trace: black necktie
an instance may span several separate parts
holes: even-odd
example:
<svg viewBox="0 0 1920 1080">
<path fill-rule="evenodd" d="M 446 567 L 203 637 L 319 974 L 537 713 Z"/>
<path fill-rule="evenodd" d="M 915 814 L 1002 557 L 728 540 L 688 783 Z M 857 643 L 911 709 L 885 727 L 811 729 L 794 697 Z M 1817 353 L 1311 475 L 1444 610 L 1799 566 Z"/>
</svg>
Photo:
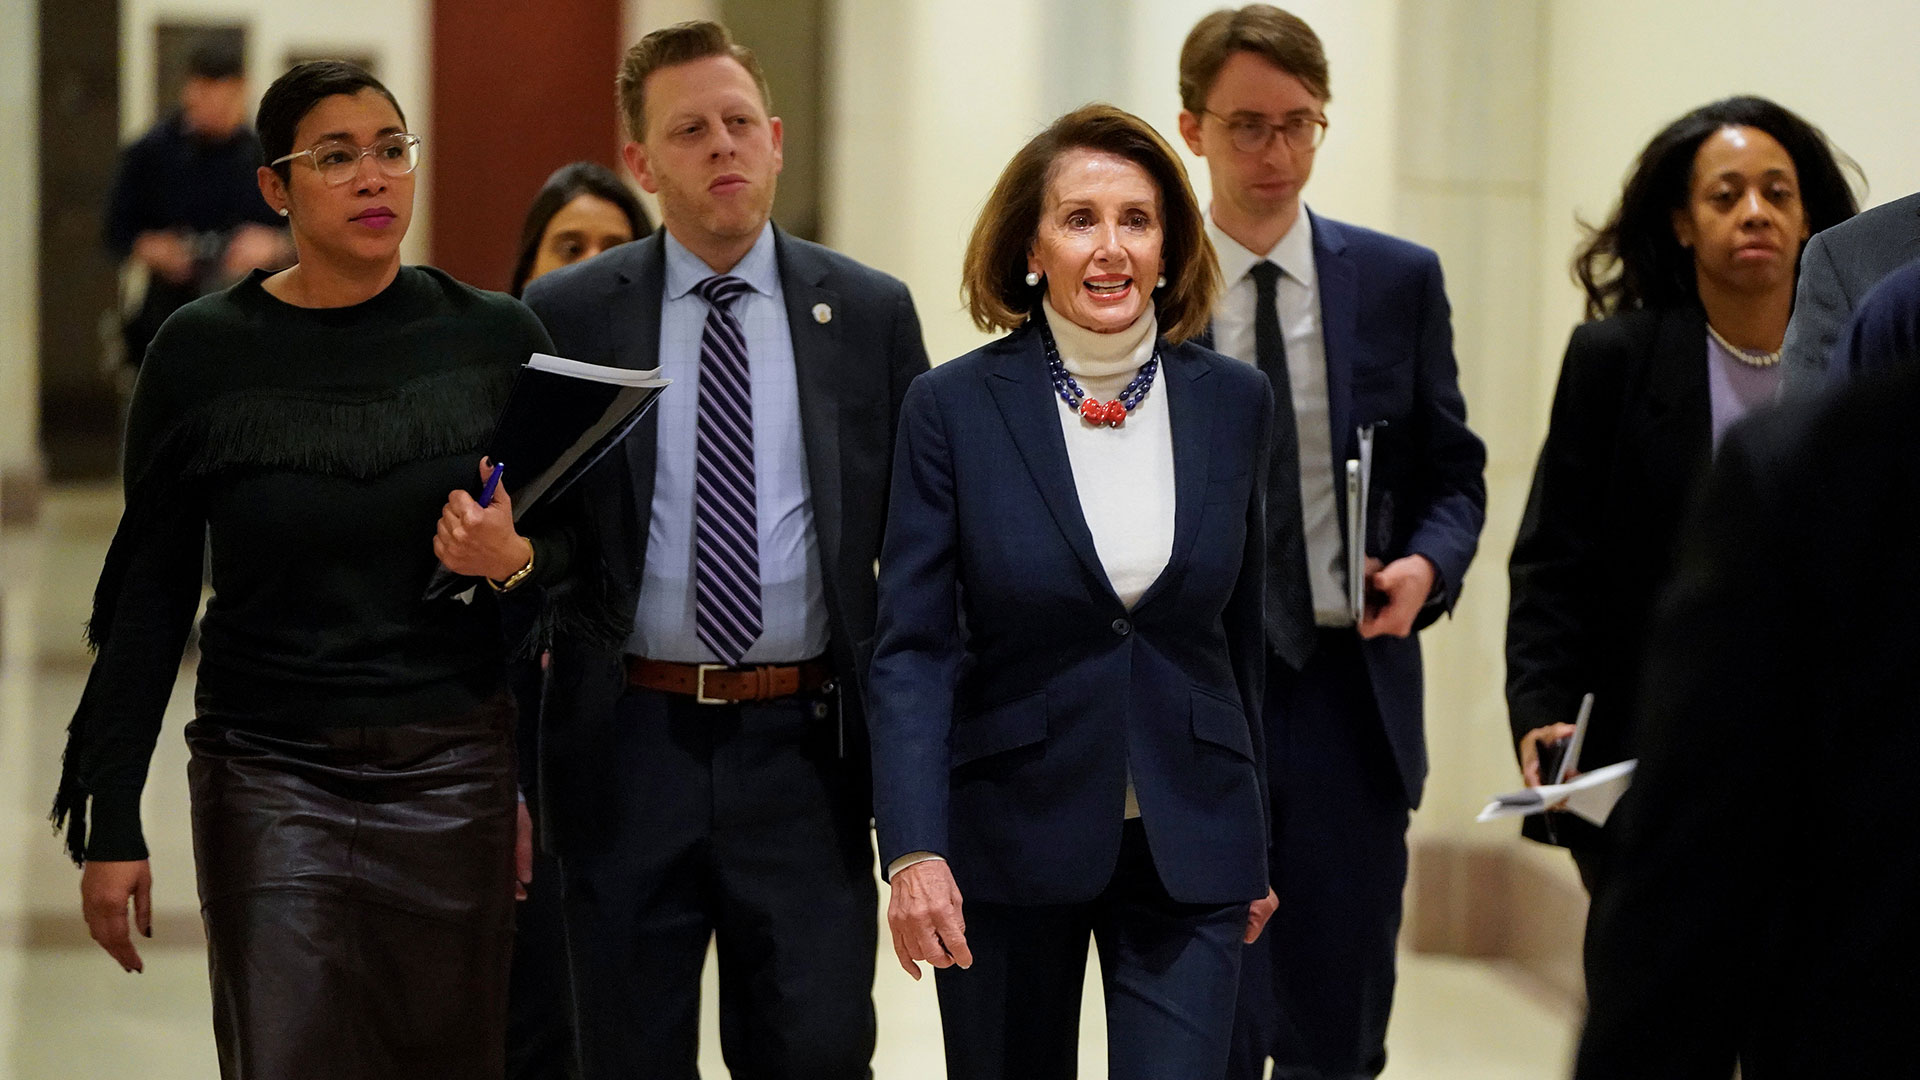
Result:
<svg viewBox="0 0 1920 1080">
<path fill-rule="evenodd" d="M 1301 669 L 1315 647 L 1315 628 L 1306 561 L 1300 481 L 1299 445 L 1285 347 L 1277 309 L 1277 282 L 1282 272 L 1278 265 L 1263 259 L 1248 272 L 1255 282 L 1255 353 L 1258 368 L 1269 377 L 1276 403 L 1266 505 L 1268 572 L 1266 582 L 1265 627 L 1270 648 L 1296 670 Z"/>
</svg>

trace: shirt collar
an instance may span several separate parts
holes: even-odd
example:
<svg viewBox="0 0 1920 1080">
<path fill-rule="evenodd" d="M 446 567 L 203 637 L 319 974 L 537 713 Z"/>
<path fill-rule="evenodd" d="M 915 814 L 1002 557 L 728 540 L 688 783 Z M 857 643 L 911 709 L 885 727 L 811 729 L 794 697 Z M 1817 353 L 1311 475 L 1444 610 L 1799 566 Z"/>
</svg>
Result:
<svg viewBox="0 0 1920 1080">
<path fill-rule="evenodd" d="M 1207 223 L 1208 236 L 1214 244 L 1225 286 L 1232 288 L 1260 261 L 1271 261 L 1280 266 L 1285 274 L 1309 288 L 1314 287 L 1318 279 L 1313 250 L 1311 217 L 1304 204 L 1292 227 L 1268 252 L 1256 253 L 1249 250 L 1218 227 L 1209 212 Z"/>
<path fill-rule="evenodd" d="M 769 297 L 775 295 L 778 278 L 774 231 L 769 222 L 763 228 L 754 245 L 728 273 L 746 282 L 753 291 Z M 670 231 L 665 231 L 666 279 L 665 297 L 670 300 L 677 300 L 683 297 L 702 281 L 715 275 L 706 263 L 677 240 Z"/>
</svg>

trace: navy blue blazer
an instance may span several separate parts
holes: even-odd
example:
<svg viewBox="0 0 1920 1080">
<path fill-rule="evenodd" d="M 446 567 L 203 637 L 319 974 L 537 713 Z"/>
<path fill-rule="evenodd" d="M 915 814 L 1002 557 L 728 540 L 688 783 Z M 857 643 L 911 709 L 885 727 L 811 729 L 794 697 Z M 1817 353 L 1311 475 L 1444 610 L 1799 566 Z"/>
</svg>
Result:
<svg viewBox="0 0 1920 1080">
<path fill-rule="evenodd" d="M 1257 899 L 1267 888 L 1263 739 L 1260 708 L 1265 659 L 1262 617 L 1265 463 L 1273 418 L 1272 391 L 1258 370 L 1193 344 L 1161 345 L 1162 374 L 1152 393 L 1167 395 L 1176 475 L 1175 537 L 1168 567 L 1129 612 L 1112 590 L 1081 511 L 1039 334 L 1030 326 L 917 378 L 904 401 L 880 580 L 879 633 L 870 676 L 870 716 L 880 863 L 920 849 L 945 855 L 966 898 L 999 903 L 1054 904 L 1090 901 L 1111 881 L 1119 852 L 1129 767 L 1155 865 L 1175 901 L 1224 904 Z"/>
<path fill-rule="evenodd" d="M 859 686 L 873 641 L 876 592 L 873 564 L 879 555 L 898 410 L 910 381 L 929 366 L 915 310 L 904 283 L 828 249 L 775 230 L 776 252 L 793 346 L 805 456 L 828 613 L 830 659 L 840 680 L 846 754 L 865 760 Z M 543 842 L 561 855 L 594 847 L 610 831 L 600 827 L 616 806 L 615 787 L 633 780 L 608 766 L 614 706 L 626 687 L 622 645 L 630 633 L 644 567 L 657 445 L 657 414 L 648 414 L 618 451 L 607 454 L 562 499 L 564 527 L 535 537 L 536 564 L 548 603 L 545 614 L 551 657 L 539 727 L 539 787 Z M 658 367 L 661 303 L 665 282 L 664 230 L 543 276 L 528 287 L 525 300 L 547 327 L 559 354 L 580 361 L 645 370 Z"/>
<path fill-rule="evenodd" d="M 1358 456 L 1357 427 L 1375 425 L 1371 551 L 1388 561 L 1411 554 L 1425 555 L 1437 569 L 1437 591 L 1416 622 L 1417 631 L 1454 607 L 1486 517 L 1485 444 L 1469 430 L 1453 352 L 1450 312 L 1438 256 L 1428 248 L 1371 230 L 1314 215 L 1311 219 L 1328 379 L 1333 476 L 1345 476 L 1345 462 Z M 1377 707 L 1410 807 L 1419 806 L 1427 772 L 1422 658 L 1417 634 L 1402 638 L 1379 637 L 1361 643 Z M 1343 499 L 1336 499 L 1343 533 L 1352 542 Z"/>
</svg>

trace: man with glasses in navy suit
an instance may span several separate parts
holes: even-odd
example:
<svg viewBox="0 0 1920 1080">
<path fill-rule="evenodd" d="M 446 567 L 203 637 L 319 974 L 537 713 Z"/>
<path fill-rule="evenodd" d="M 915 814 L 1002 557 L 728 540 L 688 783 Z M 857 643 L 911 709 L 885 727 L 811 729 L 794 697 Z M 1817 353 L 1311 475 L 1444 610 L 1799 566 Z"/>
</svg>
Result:
<svg viewBox="0 0 1920 1080">
<path fill-rule="evenodd" d="M 1195 26 L 1181 51 L 1179 128 L 1190 149 L 1207 160 L 1211 181 L 1210 232 L 1227 290 L 1215 309 L 1211 345 L 1267 372 L 1279 404 L 1295 409 L 1297 445 L 1275 444 L 1269 480 L 1266 627 L 1270 653 L 1265 708 L 1273 830 L 1271 877 L 1280 903 L 1267 932 L 1245 957 L 1230 1077 L 1259 1078 L 1271 1056 L 1277 1080 L 1371 1077 L 1382 1071 L 1407 861 L 1405 832 L 1426 775 L 1421 655 L 1416 632 L 1454 607 L 1485 517 L 1484 446 L 1466 425 L 1439 262 L 1428 248 L 1309 213 L 1300 197 L 1328 128 L 1328 65 L 1318 37 L 1301 19 L 1277 8 L 1258 4 L 1212 13 Z M 1360 429 L 1372 432 L 1372 471 L 1364 538 L 1346 518 L 1346 462 L 1359 457 Z M 1366 602 L 1357 621 L 1348 598 L 1347 546 L 1365 544 Z"/>
</svg>

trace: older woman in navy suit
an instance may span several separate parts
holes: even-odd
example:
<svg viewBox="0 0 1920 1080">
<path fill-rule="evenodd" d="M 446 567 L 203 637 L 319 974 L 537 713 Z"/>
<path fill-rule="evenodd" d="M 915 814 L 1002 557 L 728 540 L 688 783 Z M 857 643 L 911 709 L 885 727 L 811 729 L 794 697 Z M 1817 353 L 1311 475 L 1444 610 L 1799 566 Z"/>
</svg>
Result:
<svg viewBox="0 0 1920 1080">
<path fill-rule="evenodd" d="M 1112 1077 L 1209 1077 L 1224 1071 L 1242 941 L 1255 939 L 1270 912 L 1261 716 L 1265 463 L 1275 417 L 1270 388 L 1259 371 L 1188 342 L 1204 326 L 1220 283 L 1202 217 L 1177 158 L 1148 124 L 1111 106 L 1091 105 L 1060 118 L 1011 160 L 973 231 L 964 284 L 976 324 L 1012 333 L 916 379 L 903 407 L 880 582 L 880 622 L 868 689 L 879 844 L 892 888 L 889 916 L 896 956 L 912 976 L 927 961 L 936 971 L 950 1077 L 1073 1076 L 1088 937 L 1101 950 Z"/>
</svg>

